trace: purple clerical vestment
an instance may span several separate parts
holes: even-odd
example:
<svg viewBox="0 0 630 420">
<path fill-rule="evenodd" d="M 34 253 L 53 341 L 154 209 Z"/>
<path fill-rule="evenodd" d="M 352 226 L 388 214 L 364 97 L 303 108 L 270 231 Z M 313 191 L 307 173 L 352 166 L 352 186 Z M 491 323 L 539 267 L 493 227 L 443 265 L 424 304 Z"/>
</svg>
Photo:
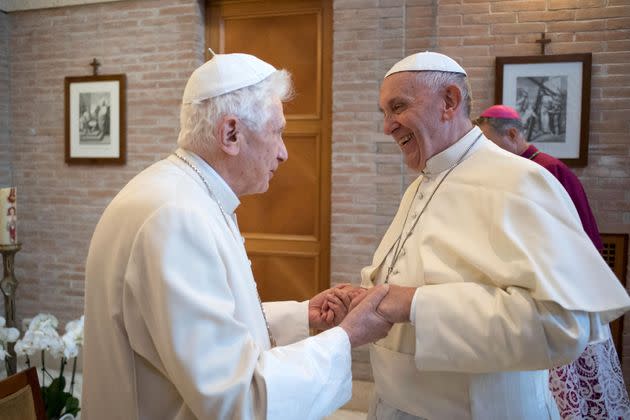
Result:
<svg viewBox="0 0 630 420">
<path fill-rule="evenodd" d="M 549 373 L 549 385 L 563 419 L 595 418 L 600 419 L 624 419 L 630 417 L 630 402 L 627 394 L 617 353 L 611 338 L 608 340 L 588 346 L 578 359 L 570 364 L 552 369 Z M 601 251 L 603 247 L 596 222 L 584 190 L 577 176 L 563 163 L 557 159 L 540 151 L 535 146 L 531 145 L 520 155 L 541 165 L 554 175 L 567 191 L 577 210 L 584 229 L 597 249 Z"/>
<path fill-rule="evenodd" d="M 563 186 L 568 193 L 576 208 L 580 218 L 583 228 L 597 249 L 601 251 L 603 247 L 596 221 L 591 209 L 583 187 L 576 175 L 561 161 L 545 153 L 539 151 L 534 145 L 530 145 L 520 156 L 532 160 L 542 166 L 554 175 Z"/>
</svg>

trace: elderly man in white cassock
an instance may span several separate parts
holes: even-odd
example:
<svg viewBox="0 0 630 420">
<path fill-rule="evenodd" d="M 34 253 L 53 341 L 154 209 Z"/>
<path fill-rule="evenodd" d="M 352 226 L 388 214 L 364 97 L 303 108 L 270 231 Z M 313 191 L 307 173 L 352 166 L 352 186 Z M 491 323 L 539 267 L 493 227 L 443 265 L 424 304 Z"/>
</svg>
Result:
<svg viewBox="0 0 630 420">
<path fill-rule="evenodd" d="M 411 55 L 394 65 L 382 81 L 379 103 L 384 116 L 384 130 L 399 146 L 409 167 L 421 173 L 404 194 L 398 211 L 374 255 L 372 265 L 362 269 L 362 287 L 389 284 L 391 288 L 377 309 L 394 325 L 387 336 L 369 347 L 376 392 L 369 419 L 523 419 L 558 419 L 559 413 L 548 386 L 548 368 L 566 364 L 579 356 L 587 344 L 607 339 L 607 324 L 630 308 L 630 299 L 586 235 L 572 201 L 557 180 L 541 166 L 503 150 L 486 138 L 470 121 L 471 95 L 465 70 L 452 59 L 441 54 L 426 52 Z"/>
<path fill-rule="evenodd" d="M 184 90 L 180 119 L 179 150 L 141 172 L 121 190 L 104 212 L 92 238 L 86 268 L 85 342 L 82 417 L 86 419 L 320 419 L 345 403 L 351 396 L 351 348 L 384 337 L 391 325 L 374 310 L 389 288 L 383 287 L 344 318 L 350 302 L 340 288 L 329 289 L 306 302 L 261 303 L 234 213 L 241 195 L 265 192 L 277 167 L 289 157 L 281 136 L 285 126 L 282 105 L 292 90 L 289 74 L 247 54 L 218 54 L 193 72 Z M 309 338 L 309 327 L 325 331 Z"/>
</svg>

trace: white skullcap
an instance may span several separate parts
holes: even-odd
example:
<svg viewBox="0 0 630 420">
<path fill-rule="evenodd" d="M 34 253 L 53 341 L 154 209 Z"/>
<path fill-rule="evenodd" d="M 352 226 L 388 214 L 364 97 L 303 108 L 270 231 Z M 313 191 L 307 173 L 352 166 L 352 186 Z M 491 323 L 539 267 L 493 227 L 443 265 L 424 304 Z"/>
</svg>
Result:
<svg viewBox="0 0 630 420">
<path fill-rule="evenodd" d="M 246 87 L 259 83 L 276 71 L 274 67 L 252 55 L 239 53 L 231 54 L 218 54 L 195 70 L 190 77 L 185 88 L 182 101 L 183 104 L 198 103 L 206 99 L 215 97 Z"/>
<path fill-rule="evenodd" d="M 467 75 L 466 71 L 455 61 L 448 56 L 438 53 L 426 51 L 410 55 L 399 61 L 386 73 L 385 78 L 395 73 L 410 71 L 437 71 L 459 73 Z"/>
</svg>

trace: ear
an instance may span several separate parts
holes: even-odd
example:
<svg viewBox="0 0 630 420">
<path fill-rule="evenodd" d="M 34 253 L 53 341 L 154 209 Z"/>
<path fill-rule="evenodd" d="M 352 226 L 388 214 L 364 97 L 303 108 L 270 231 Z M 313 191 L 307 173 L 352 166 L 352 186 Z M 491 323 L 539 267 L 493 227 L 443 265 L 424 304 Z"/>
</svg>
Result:
<svg viewBox="0 0 630 420">
<path fill-rule="evenodd" d="M 240 122 L 236 116 L 228 115 L 222 118 L 217 126 L 216 139 L 221 150 L 222 150 L 227 154 L 231 156 L 237 156 L 240 150 L 239 132 Z"/>
<path fill-rule="evenodd" d="M 443 115 L 443 119 L 446 121 L 452 120 L 456 114 L 461 105 L 462 99 L 462 95 L 460 89 L 455 85 L 450 85 L 446 87 L 444 95 L 445 107 Z"/>
<path fill-rule="evenodd" d="M 518 130 L 514 127 L 512 127 L 508 129 L 506 133 L 512 143 L 516 143 L 518 136 Z"/>
</svg>

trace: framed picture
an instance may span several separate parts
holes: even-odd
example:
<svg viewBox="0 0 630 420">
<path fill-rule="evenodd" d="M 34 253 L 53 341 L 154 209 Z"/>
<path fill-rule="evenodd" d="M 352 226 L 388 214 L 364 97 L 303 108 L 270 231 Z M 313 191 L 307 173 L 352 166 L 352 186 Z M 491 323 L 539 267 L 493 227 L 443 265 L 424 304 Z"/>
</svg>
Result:
<svg viewBox="0 0 630 420">
<path fill-rule="evenodd" d="M 125 113 L 125 101 L 126 79 L 124 74 L 104 75 L 65 78 L 65 162 L 69 164 L 124 164 L 126 160 Z"/>
<path fill-rule="evenodd" d="M 542 56 L 496 57 L 496 68 L 495 103 L 512 106 L 520 113 L 527 140 L 541 150 L 561 160 L 569 166 L 586 166 L 588 154 L 591 69 L 592 57 L 590 53 Z"/>
</svg>

